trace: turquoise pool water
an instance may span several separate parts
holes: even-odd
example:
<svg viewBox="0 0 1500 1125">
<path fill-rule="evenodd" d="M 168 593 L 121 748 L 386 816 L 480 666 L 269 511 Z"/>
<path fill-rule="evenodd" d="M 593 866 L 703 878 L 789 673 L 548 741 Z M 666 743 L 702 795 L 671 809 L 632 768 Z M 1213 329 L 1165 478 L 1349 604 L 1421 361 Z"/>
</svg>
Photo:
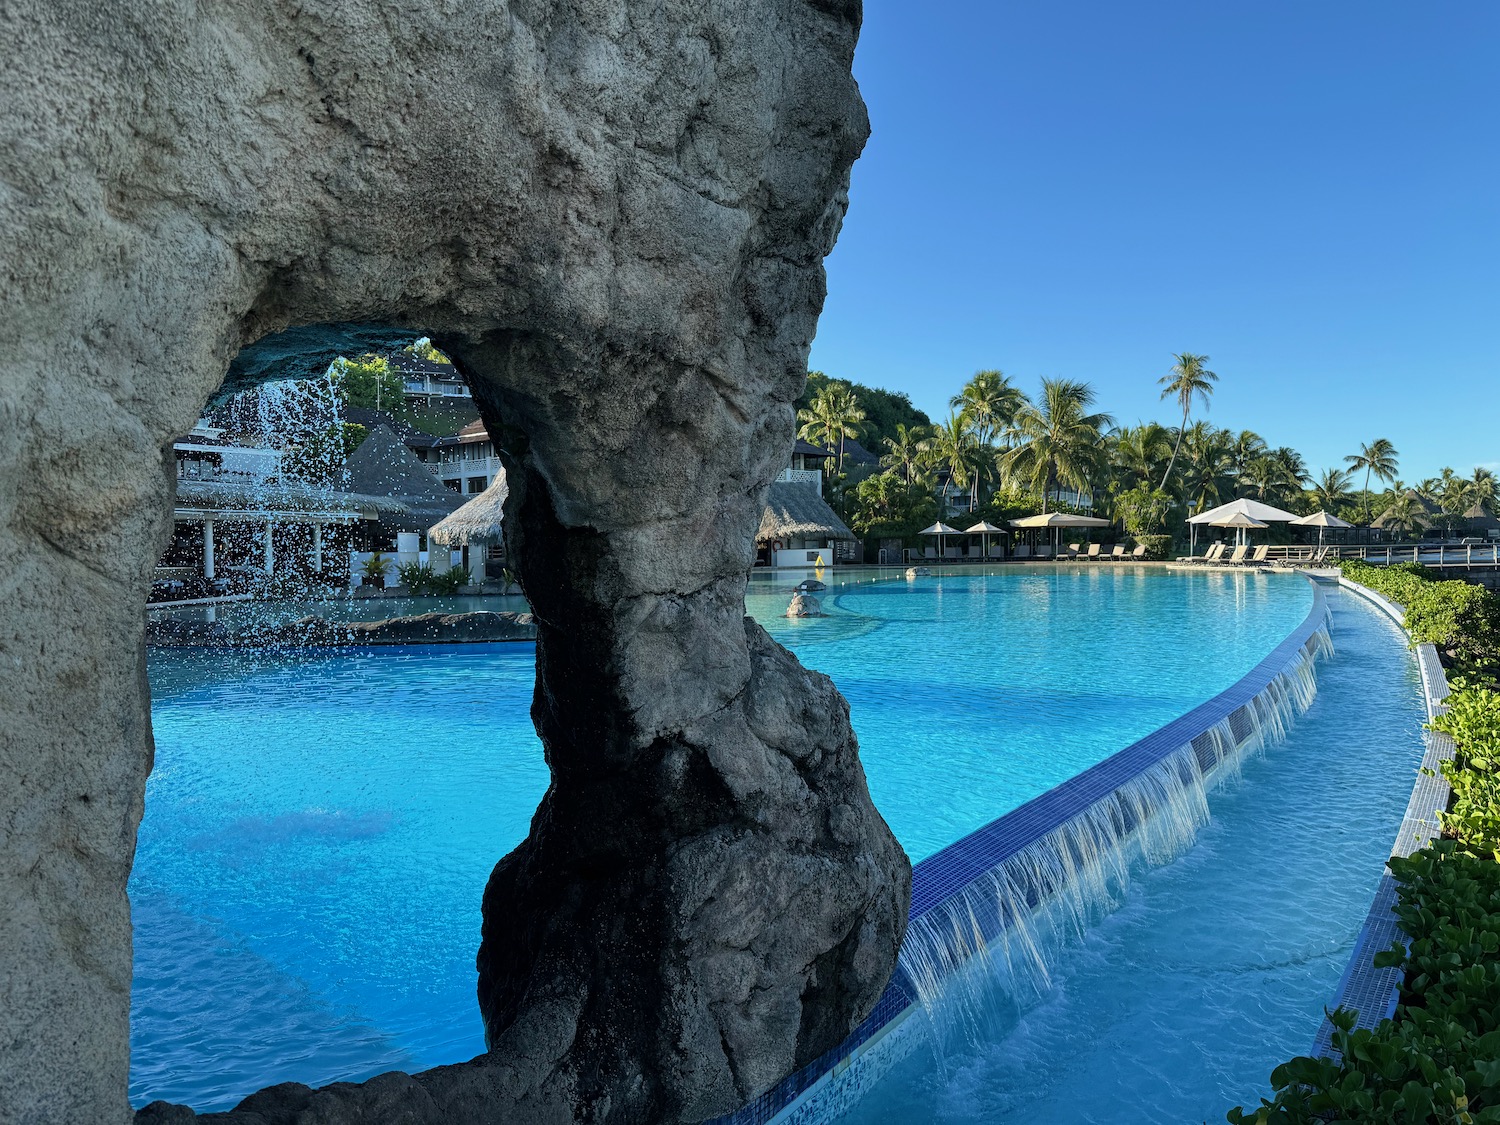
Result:
<svg viewBox="0 0 1500 1125">
<path fill-rule="evenodd" d="M 1212 819 L 1191 849 L 1169 865 L 1137 872 L 1119 908 L 1053 955 L 1050 988 L 1016 995 L 1004 987 L 980 988 L 980 1014 L 967 1024 L 917 1016 L 894 1034 L 916 1039 L 912 1053 L 869 1088 L 843 1120 L 850 1125 L 1018 1125 L 1221 1122 L 1231 1105 L 1255 1106 L 1268 1093 L 1271 1068 L 1311 1049 L 1325 1006 L 1331 1003 L 1395 837 L 1423 750 L 1421 678 L 1396 626 L 1356 595 L 1330 592 L 1335 657 L 1319 665 L 1319 694 L 1284 742 L 1244 765 L 1241 778 L 1210 797 Z"/>
<path fill-rule="evenodd" d="M 366 650 L 355 654 L 282 656 L 169 650 L 153 653 L 150 667 L 157 754 L 131 887 L 136 926 L 132 1099 L 175 1099 L 205 1110 L 225 1107 L 268 1082 L 293 1079 L 314 1084 L 461 1060 L 483 1049 L 472 984 L 481 891 L 492 864 L 522 838 L 547 776 L 529 719 L 533 656 L 529 645 Z M 1170 573 L 1097 563 L 916 579 L 842 573 L 823 597 L 829 618 L 793 621 L 782 617 L 795 576 L 755 576 L 748 610 L 809 665 L 831 674 L 848 698 L 875 800 L 914 859 L 921 858 L 1163 724 L 1239 679 L 1305 618 L 1313 599 L 1304 579 L 1257 573 Z"/>
</svg>

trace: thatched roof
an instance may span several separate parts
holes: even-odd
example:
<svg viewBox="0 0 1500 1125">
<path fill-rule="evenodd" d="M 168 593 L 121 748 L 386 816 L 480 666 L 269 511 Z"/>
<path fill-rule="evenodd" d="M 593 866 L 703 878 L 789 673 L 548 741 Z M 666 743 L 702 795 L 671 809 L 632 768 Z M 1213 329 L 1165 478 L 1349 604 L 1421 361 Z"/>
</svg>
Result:
<svg viewBox="0 0 1500 1125">
<path fill-rule="evenodd" d="M 399 514 L 381 514 L 381 524 L 398 531 L 421 532 L 463 505 L 462 496 L 444 486 L 412 452 L 397 437 L 388 426 L 375 426 L 347 461 L 347 469 L 351 490 L 363 494 L 387 497 L 398 501 L 402 507 Z"/>
<path fill-rule="evenodd" d="M 814 489 L 804 484 L 789 482 L 776 482 L 771 485 L 756 537 L 757 544 L 792 538 L 812 538 L 850 540 L 857 538 Z"/>
<path fill-rule="evenodd" d="M 472 498 L 447 517 L 432 526 L 428 532 L 429 540 L 441 546 L 464 546 L 493 545 L 502 542 L 503 507 L 509 491 L 506 475 L 502 469 L 485 490 Z"/>
<path fill-rule="evenodd" d="M 1464 517 L 1472 531 L 1488 531 L 1494 529 L 1500 529 L 1500 520 L 1482 504 L 1477 503 L 1464 513 Z"/>
<path fill-rule="evenodd" d="M 225 512 L 250 511 L 321 512 L 354 511 L 377 513 L 400 513 L 407 510 L 402 502 L 391 497 L 361 494 L 311 486 L 301 482 L 289 481 L 271 484 L 249 480 L 240 481 L 226 476 L 199 480 L 185 479 L 177 482 L 177 508 L 196 508 Z"/>
</svg>

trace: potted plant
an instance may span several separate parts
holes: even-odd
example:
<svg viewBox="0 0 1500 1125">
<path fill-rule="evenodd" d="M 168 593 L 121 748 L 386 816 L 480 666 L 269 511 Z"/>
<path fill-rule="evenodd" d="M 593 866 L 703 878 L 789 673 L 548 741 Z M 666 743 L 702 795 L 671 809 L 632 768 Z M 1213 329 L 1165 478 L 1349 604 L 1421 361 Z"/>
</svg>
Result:
<svg viewBox="0 0 1500 1125">
<path fill-rule="evenodd" d="M 389 562 L 381 552 L 374 552 L 361 566 L 362 584 L 382 590 L 385 586 L 386 569 Z"/>
</svg>

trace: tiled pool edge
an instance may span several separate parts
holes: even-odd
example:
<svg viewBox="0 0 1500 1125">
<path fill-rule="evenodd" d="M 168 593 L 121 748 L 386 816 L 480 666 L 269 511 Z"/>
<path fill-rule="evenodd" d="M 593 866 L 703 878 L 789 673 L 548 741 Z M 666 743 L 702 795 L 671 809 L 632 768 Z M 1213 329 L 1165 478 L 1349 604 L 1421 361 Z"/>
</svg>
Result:
<svg viewBox="0 0 1500 1125">
<path fill-rule="evenodd" d="M 914 865 L 910 924 L 956 897 L 1026 847 L 1036 844 L 1190 746 L 1206 779 L 1230 756 L 1228 751 L 1207 764 L 1203 756 L 1217 753 L 1212 747 L 1199 748 L 1220 724 L 1229 723 L 1239 740 L 1232 752 L 1243 746 L 1238 723 L 1284 675 L 1305 662 L 1309 665 L 1323 649 L 1330 611 L 1322 588 L 1312 581 L 1313 605 L 1304 622 L 1248 673 L 1228 689 L 1110 757 Z M 780 1118 L 843 1073 L 901 1023 L 917 1006 L 917 993 L 905 970 L 899 967 L 871 1014 L 838 1046 L 731 1115 L 717 1119 L 710 1125 L 764 1125 Z"/>
<path fill-rule="evenodd" d="M 1357 1012 L 1356 1027 L 1370 1028 L 1394 1014 L 1399 998 L 1402 975 L 1396 967 L 1379 969 L 1373 966 L 1373 956 L 1408 940 L 1399 927 L 1394 911 L 1397 886 L 1387 867 L 1383 873 L 1373 901 L 1338 986 L 1332 1008 L 1347 1008 Z M 1454 745 L 1449 735 L 1428 730 L 1424 755 L 1390 855 L 1403 858 L 1424 845 L 1439 832 L 1438 813 L 1446 809 L 1450 788 L 1441 773 L 1440 764 L 1454 755 Z M 1428 642 L 1415 646 L 1428 718 L 1444 713 L 1449 688 L 1435 647 Z M 1404 613 L 1402 608 L 1370 589 L 1340 575 L 1339 586 L 1368 600 L 1404 629 Z M 1314 1056 L 1337 1057 L 1332 1045 L 1333 1026 L 1324 1018 L 1314 1044 Z"/>
</svg>

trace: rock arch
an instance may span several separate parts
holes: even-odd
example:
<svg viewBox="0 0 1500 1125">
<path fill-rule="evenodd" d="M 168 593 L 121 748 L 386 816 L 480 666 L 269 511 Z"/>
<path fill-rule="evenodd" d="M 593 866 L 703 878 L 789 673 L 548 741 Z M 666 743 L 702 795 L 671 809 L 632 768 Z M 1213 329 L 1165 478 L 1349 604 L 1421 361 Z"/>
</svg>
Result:
<svg viewBox="0 0 1500 1125">
<path fill-rule="evenodd" d="M 170 524 L 170 444 L 220 386 L 302 372 L 393 324 L 421 326 L 468 370 L 484 418 L 511 458 L 513 546 L 541 628 L 534 713 L 555 779 L 525 844 L 497 866 L 486 894 L 479 995 L 492 1051 L 471 1063 L 316 1092 L 279 1086 L 252 1097 L 237 1119 L 281 1122 L 316 1104 L 322 1120 L 688 1120 L 725 1112 L 840 1038 L 875 1001 L 895 960 L 910 888 L 907 861 L 869 801 L 842 698 L 742 617 L 744 581 L 761 495 L 783 459 L 849 175 L 868 128 L 849 70 L 859 17 L 858 0 L 459 0 L 400 6 L 368 0 L 116 0 L 23 0 L 0 11 L 11 60 L 0 81 L 0 218 L 7 233 L 0 332 L 0 859 L 0 1119 L 34 1122 L 124 1122 L 131 942 L 125 890 L 151 755 L 141 616 L 152 565 Z"/>
</svg>

